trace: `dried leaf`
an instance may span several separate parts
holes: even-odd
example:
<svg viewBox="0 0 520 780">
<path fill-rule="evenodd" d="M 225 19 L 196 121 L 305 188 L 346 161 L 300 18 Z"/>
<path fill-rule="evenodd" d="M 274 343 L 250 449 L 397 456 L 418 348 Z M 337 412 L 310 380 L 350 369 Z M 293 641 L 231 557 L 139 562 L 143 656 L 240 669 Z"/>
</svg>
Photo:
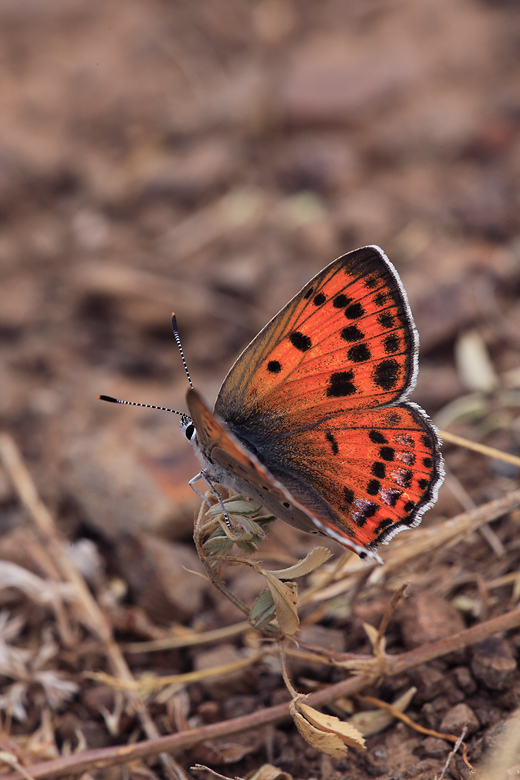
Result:
<svg viewBox="0 0 520 780">
<path fill-rule="evenodd" d="M 350 719 L 351 724 L 360 731 L 362 735 L 366 737 L 379 733 L 390 725 L 395 719 L 391 713 L 382 709 L 376 709 L 355 714 Z M 415 687 L 411 687 L 409 690 L 395 700 L 391 705 L 400 712 L 405 712 L 417 690 Z"/>
<path fill-rule="evenodd" d="M 379 645 L 378 644 L 378 636 L 379 632 L 377 628 L 368 623 L 363 622 L 363 627 L 368 637 L 374 651 L 378 650 L 380 651 L 384 651 L 386 643 L 384 637 L 381 638 Z"/>
<path fill-rule="evenodd" d="M 341 737 L 348 746 L 360 749 L 364 748 L 365 741 L 362 735 L 349 722 L 339 720 L 337 717 L 323 713 L 303 703 L 299 703 L 299 709 L 309 722 L 317 728 L 337 734 Z"/>
<path fill-rule="evenodd" d="M 340 738 L 330 733 L 326 733 L 319 730 L 309 724 L 301 714 L 295 711 L 291 713 L 296 726 L 304 740 L 321 752 L 325 753 L 337 760 L 340 760 L 346 756 L 348 751 L 347 747 Z"/>
<path fill-rule="evenodd" d="M 492 392 L 499 386 L 499 380 L 490 357 L 485 341 L 478 330 L 470 330 L 460 335 L 455 346 L 455 358 L 459 376 L 465 386 L 472 391 L 488 393 Z"/>
<path fill-rule="evenodd" d="M 297 585 L 291 582 L 283 583 L 275 576 L 264 570 L 262 573 L 266 576 L 268 586 L 271 592 L 275 607 L 275 612 L 277 621 L 280 628 L 285 634 L 290 635 L 294 634 L 299 628 L 299 620 L 297 612 Z"/>
<path fill-rule="evenodd" d="M 290 567 L 280 570 L 269 572 L 279 579 L 284 580 L 290 579 L 293 577 L 300 577 L 308 574 L 324 563 L 331 557 L 331 553 L 327 548 L 321 547 L 316 547 L 302 560 Z"/>
<path fill-rule="evenodd" d="M 347 722 L 341 721 L 334 716 L 326 715 L 295 699 L 291 703 L 291 715 L 302 737 L 310 744 L 321 752 L 325 753 L 338 760 L 346 757 L 349 746 L 361 749 L 365 748 L 364 740 L 361 734 Z"/>
</svg>

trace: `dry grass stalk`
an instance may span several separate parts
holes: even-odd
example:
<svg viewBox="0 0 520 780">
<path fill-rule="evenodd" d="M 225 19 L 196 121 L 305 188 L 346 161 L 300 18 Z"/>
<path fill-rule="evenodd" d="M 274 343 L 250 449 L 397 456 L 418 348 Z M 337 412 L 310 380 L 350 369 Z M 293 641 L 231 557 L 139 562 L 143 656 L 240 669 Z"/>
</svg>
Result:
<svg viewBox="0 0 520 780">
<path fill-rule="evenodd" d="M 40 534 L 50 556 L 56 563 L 64 581 L 72 583 L 76 589 L 78 603 L 83 614 L 83 622 L 102 643 L 114 674 L 127 682 L 133 682 L 133 676 L 119 647 L 115 641 L 110 624 L 96 602 L 82 577 L 65 554 L 63 541 L 56 528 L 53 517 L 38 495 L 34 482 L 12 437 L 3 432 L 0 436 L 0 457 L 21 501 Z M 138 692 L 128 691 L 128 697 L 140 720 L 144 731 L 150 739 L 158 738 L 159 732 Z M 181 769 L 169 755 L 161 753 L 160 759 L 166 774 L 172 780 L 176 780 L 184 774 Z"/>
</svg>

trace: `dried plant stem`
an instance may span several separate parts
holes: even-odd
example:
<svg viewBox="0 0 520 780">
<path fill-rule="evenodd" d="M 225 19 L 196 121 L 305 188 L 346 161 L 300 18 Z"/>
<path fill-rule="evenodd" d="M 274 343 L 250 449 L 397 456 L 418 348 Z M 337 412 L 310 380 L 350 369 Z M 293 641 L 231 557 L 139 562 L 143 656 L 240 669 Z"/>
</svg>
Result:
<svg viewBox="0 0 520 780">
<path fill-rule="evenodd" d="M 443 780 L 444 776 L 445 777 L 452 759 L 461 746 L 463 746 L 463 759 L 467 766 L 471 768 L 467 759 L 467 749 L 465 744 L 463 741 L 467 731 L 467 727 L 465 726 L 462 731 L 455 744 L 454 747 L 448 756 L 440 776 L 439 776 L 438 780 Z"/>
<path fill-rule="evenodd" d="M 288 670 L 287 665 L 287 660 L 285 651 L 284 640 L 282 639 L 278 644 L 283 678 L 285 685 L 291 696 L 294 700 L 297 696 L 298 698 L 298 693 L 294 688 L 290 679 Z"/>
<path fill-rule="evenodd" d="M 520 457 L 499 450 L 467 439 L 443 430 L 439 430 L 439 435 L 444 442 L 449 442 L 461 446 L 489 457 L 497 459 L 514 465 L 520 468 Z"/>
<path fill-rule="evenodd" d="M 166 687 L 172 685 L 184 686 L 194 682 L 199 682 L 203 680 L 232 673 L 251 666 L 267 654 L 262 651 L 254 655 L 232 663 L 220 665 L 212 668 L 175 675 L 169 675 L 157 677 L 148 677 L 127 681 L 107 674 L 103 672 L 85 672 L 84 677 L 100 682 L 116 690 L 153 692 L 161 690 Z"/>
<path fill-rule="evenodd" d="M 63 579 L 74 584 L 78 595 L 78 602 L 83 614 L 83 621 L 87 626 L 102 643 L 114 675 L 128 683 L 134 682 L 133 676 L 119 647 L 114 639 L 110 624 L 96 602 L 83 578 L 72 564 L 65 552 L 62 540 L 56 528 L 52 515 L 40 498 L 33 480 L 12 437 L 3 432 L 0 436 L 0 457 L 9 475 L 22 503 L 27 510 L 44 542 L 51 557 L 56 564 Z M 127 691 L 128 698 L 136 713 L 147 736 L 152 740 L 159 738 L 159 733 L 144 703 L 136 691 Z M 183 771 L 169 755 L 161 753 L 160 758 L 166 774 L 172 780 L 183 776 Z"/>
<path fill-rule="evenodd" d="M 248 715 L 186 731 L 140 742 L 133 745 L 120 746 L 86 751 L 82 753 L 32 765 L 27 768 L 34 780 L 63 777 L 112 765 L 155 756 L 162 751 L 177 753 L 187 750 L 204 741 L 225 737 L 278 722 L 289 718 L 289 703 L 284 703 Z M 446 638 L 402 654 L 386 656 L 388 676 L 396 675 L 416 667 L 421 664 L 473 644 L 494 634 L 520 627 L 520 608 L 509 612 Z M 374 674 L 361 674 L 346 679 L 309 695 L 307 702 L 310 706 L 318 707 L 339 697 L 356 694 L 374 682 Z M 20 780 L 15 773 L 3 776 L 3 780 Z"/>
<path fill-rule="evenodd" d="M 247 620 L 242 622 L 222 628 L 198 633 L 193 632 L 185 635 L 177 636 L 169 636 L 153 640 L 137 642 L 130 642 L 123 645 L 123 648 L 126 653 L 133 653 L 156 652 L 171 649 L 200 645 L 234 637 L 251 630 L 251 625 Z"/>
<path fill-rule="evenodd" d="M 245 614 L 249 617 L 250 609 L 246 604 L 228 589 L 222 581 L 218 572 L 211 562 L 203 548 L 203 520 L 208 508 L 206 504 L 202 503 L 197 517 L 195 521 L 194 536 L 194 541 L 199 558 L 213 586 Z"/>
<path fill-rule="evenodd" d="M 410 582 L 406 582 L 393 593 L 391 600 L 386 609 L 378 629 L 377 638 L 375 648 L 381 648 L 384 637 L 390 620 L 399 603 L 404 599 L 406 590 Z"/>
</svg>

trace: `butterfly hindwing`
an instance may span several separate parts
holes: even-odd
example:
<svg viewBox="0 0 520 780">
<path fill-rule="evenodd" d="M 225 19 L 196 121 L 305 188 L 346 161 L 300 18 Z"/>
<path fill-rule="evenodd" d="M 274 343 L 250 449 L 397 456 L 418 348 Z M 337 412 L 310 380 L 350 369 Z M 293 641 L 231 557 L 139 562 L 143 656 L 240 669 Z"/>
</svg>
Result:
<svg viewBox="0 0 520 780">
<path fill-rule="evenodd" d="M 424 412 L 412 403 L 402 403 L 380 410 L 346 412 L 306 429 L 299 428 L 288 420 L 285 429 L 280 431 L 273 446 L 264 448 L 258 439 L 256 444 L 264 465 L 277 479 L 287 485 L 295 499 L 313 510 L 319 528 L 343 543 L 346 537 L 364 548 L 375 546 L 401 530 L 418 524 L 423 513 L 436 499 L 443 472 L 437 436 Z M 326 511 L 316 503 L 316 495 L 326 502 Z"/>
<path fill-rule="evenodd" d="M 200 450 L 207 461 L 211 472 L 224 485 L 257 501 L 277 517 L 294 526 L 309 533 L 320 533 L 324 535 L 331 535 L 327 528 L 318 522 L 315 514 L 297 500 L 279 480 L 259 462 L 256 456 L 245 448 L 208 409 L 201 398 L 195 390 L 189 389 L 187 399 L 192 420 L 196 428 Z M 378 555 L 344 535 L 340 543 L 363 557 L 381 561 Z M 322 500 L 323 521 L 334 522 L 334 516 L 327 507 L 326 502 Z M 309 504 L 309 490 L 304 497 Z"/>
</svg>

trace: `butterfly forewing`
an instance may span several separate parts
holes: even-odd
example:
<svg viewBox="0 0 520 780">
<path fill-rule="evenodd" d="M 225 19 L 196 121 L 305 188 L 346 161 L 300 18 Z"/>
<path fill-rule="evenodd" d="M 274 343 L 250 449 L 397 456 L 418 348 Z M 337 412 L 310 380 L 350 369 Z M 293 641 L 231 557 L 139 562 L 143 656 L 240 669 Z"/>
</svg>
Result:
<svg viewBox="0 0 520 780">
<path fill-rule="evenodd" d="M 382 251 L 374 247 L 367 247 L 347 254 L 335 261 L 308 283 L 268 324 L 243 352 L 224 381 L 215 408 L 230 425 L 240 428 L 253 424 L 258 416 L 273 416 L 293 412 L 331 415 L 343 410 L 378 407 L 405 398 L 415 382 L 417 343 L 416 331 L 403 288 L 395 271 Z"/>
</svg>

